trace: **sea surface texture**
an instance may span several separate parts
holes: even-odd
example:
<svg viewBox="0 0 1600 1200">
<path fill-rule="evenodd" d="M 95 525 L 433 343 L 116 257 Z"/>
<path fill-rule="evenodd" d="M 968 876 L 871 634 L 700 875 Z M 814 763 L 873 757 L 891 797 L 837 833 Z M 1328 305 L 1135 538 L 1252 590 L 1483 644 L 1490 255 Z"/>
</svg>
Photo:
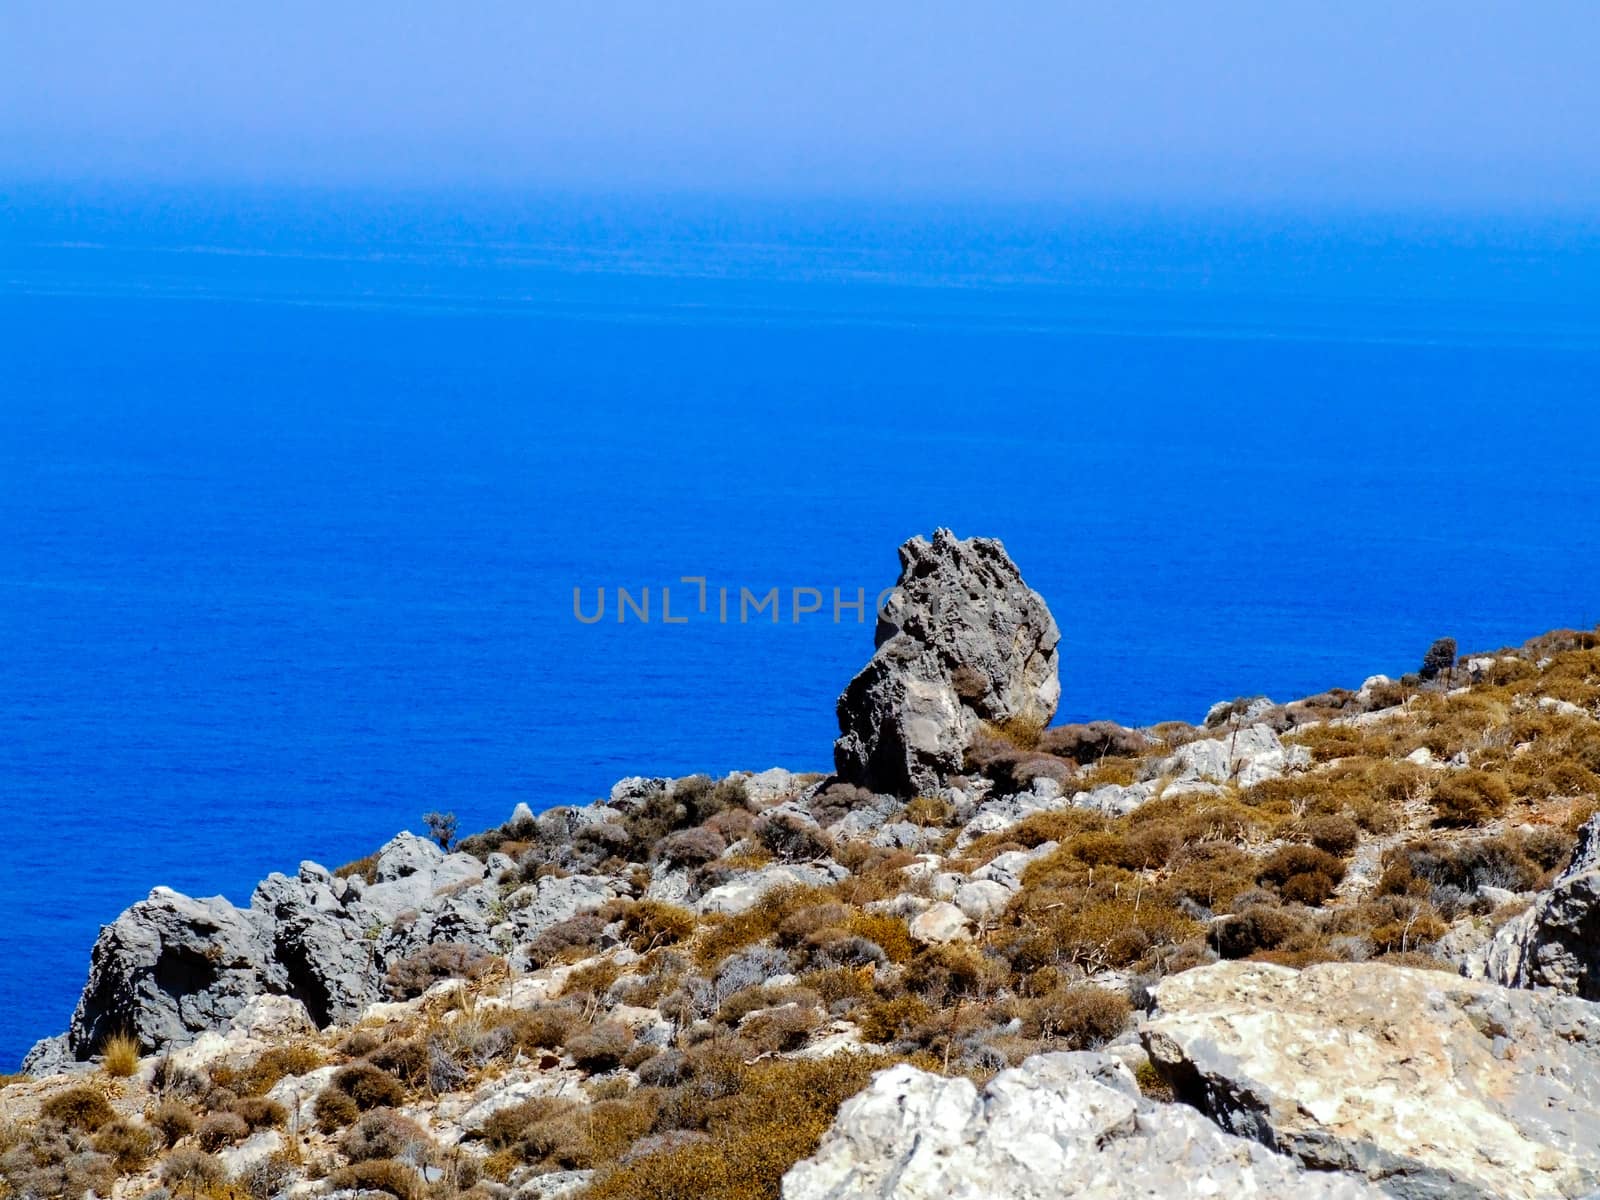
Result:
<svg viewBox="0 0 1600 1200">
<path fill-rule="evenodd" d="M 456 811 L 464 831 L 499 823 L 515 806 L 587 802 L 623 775 L 829 766 L 836 694 L 873 648 L 870 619 L 832 606 L 893 583 L 899 542 L 939 526 L 1001 538 L 1063 627 L 1063 719 L 1198 719 L 1215 699 L 1265 692 L 1281 699 L 1413 668 L 1438 634 L 1478 649 L 1600 619 L 1600 236 L 1559 222 L 1334 214 L 789 208 L 750 202 L 11 191 L 5 195 L 0 250 L 0 814 L 10 853 L 0 880 L 0 1071 L 67 1022 L 99 926 L 158 884 L 240 900 L 266 871 L 354 859 L 433 809 Z M 740 615 L 741 588 L 761 600 L 777 587 L 779 606 Z M 651 610 L 617 622 L 619 586 Z"/>
</svg>

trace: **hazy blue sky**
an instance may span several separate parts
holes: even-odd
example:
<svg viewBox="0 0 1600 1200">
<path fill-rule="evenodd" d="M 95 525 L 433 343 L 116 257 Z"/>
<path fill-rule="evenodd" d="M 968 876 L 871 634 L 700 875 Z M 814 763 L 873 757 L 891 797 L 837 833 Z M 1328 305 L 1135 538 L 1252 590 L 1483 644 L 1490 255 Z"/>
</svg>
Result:
<svg viewBox="0 0 1600 1200">
<path fill-rule="evenodd" d="M 1600 4 L 1431 2 L 1069 3 L 899 0 L 606 3 L 602 0 L 456 0 L 426 3 L 5 0 L 0 6 L 0 172 L 13 180 L 80 176 L 347 183 L 498 183 L 893 194 L 1290 198 L 1582 208 L 1600 198 Z"/>
</svg>

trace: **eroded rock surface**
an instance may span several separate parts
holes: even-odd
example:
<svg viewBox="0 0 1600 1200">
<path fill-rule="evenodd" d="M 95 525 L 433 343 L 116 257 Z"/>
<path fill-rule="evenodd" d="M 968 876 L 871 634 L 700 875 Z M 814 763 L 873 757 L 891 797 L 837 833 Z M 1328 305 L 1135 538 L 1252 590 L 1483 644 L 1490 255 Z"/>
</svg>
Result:
<svg viewBox="0 0 1600 1200">
<path fill-rule="evenodd" d="M 1600 1008 L 1549 992 L 1520 992 L 1439 972 L 1361 963 L 1325 963 L 1300 971 L 1265 963 L 1225 962 L 1170 976 L 1153 989 L 1159 1008 L 1140 1030 L 1151 1061 L 1173 1084 L 1179 1096 L 1213 1117 L 1222 1127 L 1291 1155 L 1307 1165 L 1363 1174 L 1404 1199 L 1494 1197 L 1522 1200 L 1589 1195 L 1600 1186 Z"/>
<path fill-rule="evenodd" d="M 386 967 L 432 943 L 446 941 L 493 947 L 489 908 L 496 895 L 481 861 L 464 854 L 447 855 L 427 840 L 403 832 L 379 850 L 369 884 L 359 877 L 337 878 L 316 863 L 303 863 L 295 877 L 274 873 L 258 884 L 248 907 L 241 908 L 221 897 L 196 899 L 159 887 L 103 929 L 92 951 L 90 975 L 66 1036 L 65 1051 L 79 1060 L 97 1052 L 111 1033 L 127 1032 L 150 1050 L 186 1045 L 202 1033 L 224 1029 L 254 997 L 283 996 L 299 1001 L 317 1026 L 352 1019 L 381 996 Z M 37 1063 L 57 1052 L 42 1044 Z"/>
<path fill-rule="evenodd" d="M 1560 875 L 1549 891 L 1540 894 L 1528 909 L 1510 921 L 1497 932 L 1487 951 L 1485 969 L 1491 979 L 1511 987 L 1546 987 L 1590 1000 L 1600 1000 L 1600 815 L 1583 826 L 1571 863 Z"/>
<path fill-rule="evenodd" d="M 842 735 L 835 744 L 836 771 L 846 780 L 872 790 L 904 796 L 937 788 L 944 779 L 961 771 L 966 750 L 983 723 L 1041 730 L 1054 714 L 1059 697 L 1058 656 L 1059 631 L 1042 598 L 1028 587 L 998 539 L 957 539 L 948 529 L 939 529 L 931 541 L 916 536 L 900 547 L 901 576 L 877 623 L 875 655 L 841 695 L 837 714 Z"/>
<path fill-rule="evenodd" d="M 1255 1143 L 1229 1135 L 1189 1108 L 1143 1101 L 1128 1069 L 1110 1056 L 1095 1054 L 1038 1055 L 995 1077 L 981 1093 L 968 1079 L 940 1077 L 903 1064 L 878 1074 L 865 1091 L 845 1103 L 814 1157 L 790 1169 L 781 1189 L 784 1200 L 1021 1200 L 1202 1196 L 1377 1200 L 1383 1194 L 1360 1180 L 1314 1172 Z"/>
</svg>

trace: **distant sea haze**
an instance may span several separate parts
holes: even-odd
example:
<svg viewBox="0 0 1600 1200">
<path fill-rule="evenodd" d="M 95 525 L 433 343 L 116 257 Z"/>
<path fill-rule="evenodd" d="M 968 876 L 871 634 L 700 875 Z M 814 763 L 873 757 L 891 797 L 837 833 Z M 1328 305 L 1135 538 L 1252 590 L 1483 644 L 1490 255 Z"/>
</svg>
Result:
<svg viewBox="0 0 1600 1200">
<path fill-rule="evenodd" d="M 0 313 L 10 337 L 0 432 L 0 802 L 16 863 L 0 880 L 0 1071 L 68 1021 L 98 928 L 158 884 L 246 901 L 257 878 L 308 858 L 339 866 L 435 810 L 454 810 L 464 832 L 501 822 L 515 807 L 587 802 L 622 775 L 830 768 L 836 695 L 872 650 L 872 600 L 896 578 L 898 544 L 939 527 L 1000 538 L 1062 626 L 1063 719 L 1197 720 L 1216 699 L 1263 692 L 1283 699 L 1415 668 L 1436 635 L 1481 649 L 1600 619 L 1595 516 L 1600 512 L 1600 238 L 1552 223 L 1189 213 L 789 211 L 710 201 L 646 206 L 610 200 L 452 205 L 334 197 L 39 192 L 10 197 Z M 782 619 L 716 620 L 719 586 L 780 589 Z M 616 620 L 617 588 L 651 586 L 652 621 Z M 832 587 L 867 601 L 865 620 L 832 618 Z M 574 588 L 590 611 L 602 585 L 611 607 L 600 622 L 574 618 Z M 794 620 L 794 588 L 816 588 L 820 609 Z"/>
</svg>

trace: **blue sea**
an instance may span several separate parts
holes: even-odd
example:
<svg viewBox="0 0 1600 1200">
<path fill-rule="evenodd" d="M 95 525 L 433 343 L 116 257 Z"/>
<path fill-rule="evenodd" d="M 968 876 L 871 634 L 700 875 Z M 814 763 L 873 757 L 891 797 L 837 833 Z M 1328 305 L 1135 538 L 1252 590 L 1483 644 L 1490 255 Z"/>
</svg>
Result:
<svg viewBox="0 0 1600 1200">
<path fill-rule="evenodd" d="M 0 1071 L 68 1020 L 98 928 L 158 884 L 243 900 L 266 871 L 354 859 L 432 809 L 456 811 L 465 830 L 500 823 L 515 806 L 587 802 L 623 775 L 829 766 L 836 694 L 872 649 L 871 624 L 831 604 L 893 583 L 899 542 L 939 526 L 1001 538 L 1063 626 L 1063 719 L 1197 719 L 1215 699 L 1262 692 L 1284 698 L 1413 668 L 1436 635 L 1487 648 L 1600 618 L 1600 230 L 1566 220 L 1320 212 L 810 204 L 690 197 L 478 196 L 14 187 L 0 190 L 0 820 L 10 846 L 0 885 Z M 780 618 L 737 619 L 741 589 L 779 589 Z M 651 620 L 617 621 L 616 588 L 652 595 Z M 606 588 L 605 620 L 575 619 L 574 588 L 590 614 Z"/>
</svg>

